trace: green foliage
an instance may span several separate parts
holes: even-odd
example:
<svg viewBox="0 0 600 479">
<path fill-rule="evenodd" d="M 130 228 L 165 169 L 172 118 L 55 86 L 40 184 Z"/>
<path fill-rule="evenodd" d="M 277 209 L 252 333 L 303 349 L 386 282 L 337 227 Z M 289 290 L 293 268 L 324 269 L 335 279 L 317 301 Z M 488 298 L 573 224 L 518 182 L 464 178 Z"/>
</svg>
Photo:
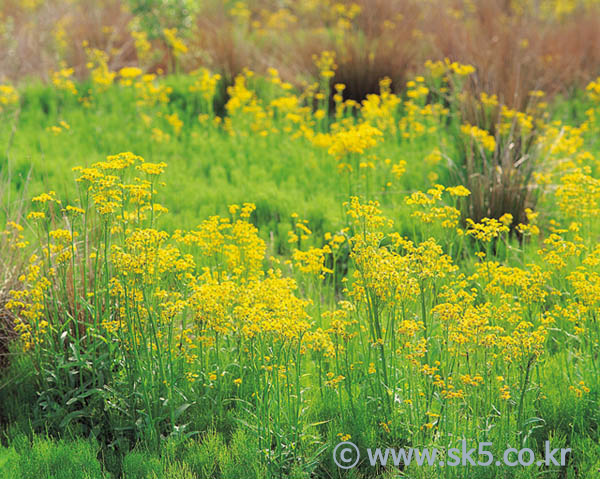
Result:
<svg viewBox="0 0 600 479">
<path fill-rule="evenodd" d="M 56 441 L 35 437 L 31 442 L 22 436 L 15 439 L 13 447 L 5 448 L 0 448 L 0 477 L 8 479 L 26 479 L 30 478 L 49 479 L 101 479 L 105 477 L 97 457 L 98 447 L 96 443 L 82 440 L 72 441 Z"/>
<path fill-rule="evenodd" d="M 140 27 L 147 33 L 149 38 L 161 37 L 164 28 L 168 28 L 189 29 L 193 21 L 193 14 L 198 10 L 198 3 L 191 0 L 128 0 L 127 2 L 131 11 L 135 16 Z"/>
<path fill-rule="evenodd" d="M 539 449 L 546 438 L 575 449 L 570 471 L 594 471 L 598 466 L 599 392 L 595 342 L 563 337 L 560 328 L 550 331 L 545 363 L 535 362 L 540 352 L 520 357 L 511 368 L 513 389 L 504 402 L 448 402 L 430 382 L 419 378 L 430 354 L 461 373 L 471 369 L 471 361 L 486 371 L 502 370 L 501 354 L 495 349 L 493 362 L 485 349 L 450 358 L 442 323 L 428 312 L 441 302 L 439 294 L 448 286 L 437 263 L 402 301 L 402 318 L 424 323 L 414 330 L 433 346 L 413 363 L 393 364 L 404 344 L 389 344 L 399 311 L 379 301 L 367 301 L 365 310 L 351 312 L 364 328 L 348 326 L 358 341 L 336 338 L 335 354 L 304 353 L 262 342 L 240 344 L 231 339 L 202 355 L 195 384 L 182 378 L 186 365 L 176 340 L 158 341 L 151 321 L 135 331 L 135 339 L 111 336 L 96 325 L 119 318 L 126 299 L 108 300 L 108 266 L 98 266 L 94 276 L 86 274 L 86 259 L 72 266 L 73 292 L 65 285 L 60 295 L 53 297 L 52 332 L 33 363 L 26 355 L 18 354 L 0 382 L 0 415 L 9 447 L 0 450 L 0 472 L 12 477 L 95 478 L 112 475 L 128 479 L 238 478 L 289 477 L 296 479 L 342 476 L 330 457 L 331 447 L 347 434 L 362 447 L 424 447 L 416 440 L 436 442 L 439 425 L 430 420 L 452 409 L 451 425 L 443 424 L 455 439 L 466 430 L 472 440 L 494 440 L 496 445 L 517 441 Z M 156 82 L 170 89 L 169 102 L 141 106 L 134 89 L 114 84 L 84 108 L 73 98 L 50 87 L 33 83 L 22 90 L 20 115 L 6 117 L 16 129 L 9 145 L 5 129 L 0 136 L 6 143 L 10 193 L 38 193 L 52 189 L 69 204 L 79 196 L 72 184 L 71 166 L 101 162 L 108 152 L 133 151 L 150 162 L 169 161 L 160 200 L 172 213 L 157 220 L 157 227 L 170 231 L 195 226 L 202 219 L 218 213 L 228 218 L 227 204 L 251 201 L 257 206 L 249 218 L 266 242 L 267 256 L 289 257 L 295 246 L 320 246 L 322 233 L 348 227 L 342 204 L 349 192 L 381 200 L 383 213 L 396 221 L 396 233 L 363 231 L 362 237 L 375 239 L 363 252 L 364 265 L 378 254 L 384 259 L 373 269 L 369 292 L 374 298 L 400 270 L 392 268 L 383 280 L 376 276 L 392 257 L 400 263 L 413 254 L 407 273 L 409 280 L 436 251 L 404 251 L 394 233 L 410 236 L 417 243 L 435 237 L 468 276 L 475 272 L 483 257 L 525 265 L 538 261 L 536 240 L 520 243 L 503 234 L 493 242 L 456 235 L 415 218 L 414 209 L 400 200 L 408 190 L 424 189 L 454 173 L 440 164 L 428 165 L 421 160 L 438 147 L 456 141 L 459 161 L 482 160 L 474 170 L 462 169 L 463 181 L 468 184 L 473 176 L 491 174 L 480 191 L 488 192 L 490 183 L 507 186 L 495 176 L 498 159 L 517 137 L 505 138 L 502 151 L 485 153 L 460 131 L 441 130 L 415 137 L 390 136 L 372 149 L 382 159 L 406 159 L 406 171 L 389 190 L 384 172 L 344 175 L 332 155 L 302 136 L 291 139 L 282 127 L 264 136 L 242 116 L 214 117 L 215 106 L 189 91 L 193 78 L 172 76 Z M 361 230 L 354 225 L 341 235 L 343 244 L 334 261 L 330 256 L 333 280 L 296 274 L 302 296 L 311 299 L 310 312 L 315 323 L 322 321 L 321 308 L 335 305 L 355 270 L 359 273 L 358 249 L 347 244 L 349 235 L 358 243 Z M 484 292 L 486 284 L 474 274 L 461 287 L 461 294 L 472 293 L 496 305 L 510 305 L 529 290 L 509 284 L 511 294 L 499 300 Z M 77 303 L 85 310 L 82 320 L 70 303 L 72 293 L 89 280 L 102 288 L 93 301 L 82 294 Z M 457 470 L 445 474 L 453 478 L 510 477 L 504 470 Z M 138 285 L 149 313 L 162 308 L 153 283 Z M 363 464 L 343 477 L 389 477 L 395 472 L 383 468 L 374 470 Z M 266 102 L 275 98 L 268 82 L 258 78 L 252 91 Z M 315 233 L 311 238 L 290 240 L 298 231 L 297 211 Z M 576 293 L 563 286 L 564 275 L 544 284 L 573 298 Z M 57 441 L 33 436 L 33 432 L 58 437 L 93 437 L 94 441 Z M 580 397 L 564 387 L 581 381 L 593 388 Z M 531 169 L 515 177 L 520 192 L 528 191 Z M 532 301 L 519 319 L 543 316 Z M 402 381 L 415 381 L 411 399 L 401 396 Z M 505 199 L 515 199 L 511 191 L 501 191 L 498 212 L 507 212 Z M 475 217 L 494 216 L 485 197 Z M 165 274 L 160 286 L 174 287 L 181 278 Z M 416 478 L 436 477 L 414 466 L 407 471 Z M 527 201 L 519 202 L 513 213 L 519 221 L 526 221 L 522 214 Z M 538 470 L 532 474 L 563 478 L 558 470 Z M 352 152 L 342 159 L 355 167 L 361 158 Z M 85 248 L 99 233 L 79 239 L 78 247 Z M 573 118 L 580 118 L 585 101 L 577 100 Z M 168 118 L 175 113 L 183 122 L 180 132 Z M 404 113 L 397 110 L 390 118 L 395 128 Z M 403 370 L 401 378 L 389 378 L 386 372 Z M 424 409 L 413 413 L 412 402 L 423 402 Z M 529 477 L 530 472 L 518 470 L 511 477 Z M 327 132 L 329 118 L 316 128 Z M 166 333 L 169 338 L 177 333 L 178 324 Z M 215 128 L 216 122 L 229 122 L 227 128 Z M 582 356 L 561 351 L 565 345 Z M 246 291 L 249 283 L 241 282 L 238 289 Z M 148 117 L 159 134 L 145 124 Z M 544 384 L 545 398 L 535 384 Z M 522 160 L 510 155 L 509 164 Z M 548 310 L 559 300 L 548 300 Z M 496 383 L 489 388 L 498 397 Z M 108 265 L 109 247 L 103 249 Z M 429 203 L 419 211 L 427 215 Z M 90 83 L 77 85 L 83 92 Z"/>
</svg>

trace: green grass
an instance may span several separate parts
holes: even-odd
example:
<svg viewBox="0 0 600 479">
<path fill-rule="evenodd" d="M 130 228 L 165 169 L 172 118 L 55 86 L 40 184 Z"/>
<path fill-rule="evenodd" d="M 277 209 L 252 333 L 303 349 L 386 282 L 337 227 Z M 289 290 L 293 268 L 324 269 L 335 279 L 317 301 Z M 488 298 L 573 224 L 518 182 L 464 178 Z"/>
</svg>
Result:
<svg viewBox="0 0 600 479">
<path fill-rule="evenodd" d="M 212 214 L 228 215 L 228 204 L 254 202 L 257 208 L 251 219 L 267 243 L 267 253 L 287 259 L 294 245 L 288 244 L 288 232 L 294 228 L 291 213 L 298 213 L 316 234 L 309 241 L 320 246 L 322 233 L 339 230 L 348 224 L 342 204 L 352 191 L 381 201 L 385 215 L 395 221 L 395 230 L 421 242 L 434 235 L 465 273 L 472 274 L 479 261 L 472 253 L 484 248 L 490 257 L 522 266 L 539 260 L 537 240 L 522 242 L 516 237 L 484 245 L 454 237 L 435 226 L 424 226 L 410 216 L 410 209 L 402 200 L 408 192 L 427 189 L 435 182 L 450 183 L 451 171 L 443 161 L 433 167 L 422 160 L 437 146 L 452 156 L 454 137 L 446 122 L 438 131 L 410 140 L 394 136 L 372 150 L 382 159 L 406 160 L 406 173 L 389 187 L 384 173 L 374 172 L 369 192 L 365 178 L 348 188 L 348 177 L 338 172 L 335 159 L 324 149 L 280 131 L 265 137 L 234 121 L 235 137 L 196 118 L 205 112 L 198 98 L 189 92 L 190 77 L 181 76 L 160 80 L 173 88 L 168 105 L 138 106 L 132 89 L 115 85 L 94 98 L 90 107 L 84 107 L 74 98 L 47 85 L 33 84 L 21 88 L 20 111 L 2 118 L 8 128 L 0 129 L 0 173 L 7 188 L 2 199 L 9 212 L 11 202 L 52 189 L 68 203 L 77 200 L 71 167 L 103 161 L 107 155 L 129 150 L 151 162 L 168 163 L 158 201 L 171 211 L 158 220 L 158 226 L 172 232 L 179 228 L 192 228 Z M 126 423 L 132 419 L 120 409 L 119 394 L 109 389 L 115 385 L 124 389 L 123 364 L 114 365 L 109 342 L 98 336 L 93 349 L 57 355 L 54 370 L 39 370 L 15 349 L 15 358 L 0 380 L 0 423 L 1 427 L 0 478 L 80 479 L 181 479 L 218 478 L 223 479 L 277 477 L 265 464 L 272 461 L 280 477 L 299 479 L 335 477 L 366 478 L 376 474 L 365 465 L 344 474 L 333 464 L 328 446 L 337 442 L 339 432 L 348 433 L 359 446 L 428 446 L 412 441 L 420 434 L 404 427 L 400 413 L 390 414 L 399 422 L 386 434 L 382 428 L 380 403 L 389 400 L 379 382 L 364 374 L 353 388 L 362 401 L 349 407 L 343 390 L 317 388 L 306 378 L 320 375 L 315 354 L 304 361 L 303 377 L 297 379 L 300 392 L 277 397 L 265 381 L 264 410 L 276 407 L 277 414 L 294 411 L 288 399 L 302 404 L 300 425 L 290 426 L 286 419 L 264 425 L 261 418 L 272 416 L 250 406 L 255 396 L 251 389 L 213 391 L 201 387 L 192 407 L 181 411 L 182 434 L 152 442 L 130 432 L 144 427 Z M 551 334 L 544 363 L 531 370 L 536 382 L 546 385 L 543 401 L 524 379 L 520 398 L 532 398 L 525 406 L 527 436 L 518 439 L 537 449 L 549 437 L 554 447 L 571 446 L 577 461 L 562 471 L 552 470 L 463 469 L 445 473 L 452 478 L 550 477 L 565 478 L 594 477 L 600 464 L 599 428 L 599 393 L 593 351 L 588 357 L 567 340 L 558 329 Z M 509 416 L 509 406 L 487 430 L 473 428 L 472 441 L 493 438 L 508 442 L 519 434 L 501 427 L 516 425 L 518 395 Z M 578 94 L 555 104 L 551 114 L 567 123 L 579 124 L 590 104 Z M 315 300 L 308 310 L 316 321 L 322 304 L 342 293 L 329 290 L 327 298 L 321 296 L 318 282 L 300 277 L 300 294 Z M 593 389 L 590 394 L 578 399 L 565 387 L 582 379 Z M 70 405 L 82 403 L 83 421 L 69 424 Z M 177 136 L 163 115 L 176 113 L 184 124 Z M 457 427 L 466 425 L 474 410 L 455 409 Z M 265 102 L 273 96 L 269 86 L 257 79 L 256 91 Z M 378 361 L 371 345 L 363 350 L 354 350 L 355 358 Z M 434 472 L 411 467 L 408 477 L 437 478 Z M 81 384 L 90 376 L 109 380 L 87 391 Z M 165 143 L 152 138 L 154 126 L 172 135 Z M 556 206 L 551 199 L 540 202 L 541 213 L 551 214 Z M 586 136 L 586 148 L 595 153 L 598 142 L 591 131 Z M 340 357 L 326 359 L 326 367 L 340 371 Z M 48 130 L 62 121 L 71 126 L 57 135 Z M 485 284 L 474 278 L 469 284 L 481 293 Z M 394 477 L 394 470 L 378 470 L 379 477 Z M 118 418 L 105 429 L 100 418 Z M 259 442 L 273 453 L 276 449 L 278 457 L 267 457 Z M 408 314 L 417 319 L 422 311 L 415 306 Z M 53 386 L 37 397 L 40 384 Z M 152 117 L 152 128 L 144 124 L 143 115 Z M 302 460 L 296 460 L 296 447 L 302 448 Z M 79 92 L 93 87 L 89 84 L 79 84 Z M 562 288 L 559 279 L 547 287 Z M 150 378 L 155 371 L 150 365 L 145 371 Z M 443 403 L 430 389 L 432 401 Z M 525 377 L 522 364 L 515 374 Z M 442 334 L 440 324 L 430 334 Z M 514 288 L 512 296 L 527 292 Z M 97 423 L 86 423 L 87 413 Z M 142 394 L 135 386 L 131 396 Z M 82 389 L 68 388 L 74 382 Z M 592 246 L 594 235 L 586 236 Z M 499 449 L 508 444 L 494 444 Z"/>
<path fill-rule="evenodd" d="M 161 202 L 170 209 L 169 218 L 158 224 L 168 230 L 195 227 L 199 220 L 214 214 L 226 213 L 228 204 L 252 202 L 257 206 L 255 220 L 266 240 L 273 234 L 278 243 L 274 247 L 281 252 L 286 250 L 286 225 L 291 226 L 290 215 L 295 212 L 309 221 L 316 233 L 333 230 L 343 225 L 342 202 L 347 200 L 347 180 L 337 172 L 335 160 L 323 149 L 317 149 L 304 139 L 291 140 L 284 132 L 264 138 L 252 133 L 232 138 L 225 132 L 204 126 L 196 118 L 203 111 L 194 95 L 186 91 L 189 83 L 184 77 L 169 78 L 165 82 L 173 88 L 172 100 L 168 105 L 147 111 L 136 106 L 134 95 L 130 90 L 115 86 L 97 97 L 90 108 L 82 108 L 73 97 L 42 84 L 34 84 L 21 89 L 22 108 L 16 119 L 6 118 L 7 124 L 16 129 L 7 128 L 0 132 L 0 149 L 3 153 L 0 173 L 8 178 L 11 198 L 17 198 L 25 189 L 28 197 L 53 189 L 64 199 L 74 199 L 72 167 L 79 165 L 88 166 L 118 152 L 131 151 L 151 162 L 165 161 L 169 166 L 163 177 L 167 185 L 161 192 Z M 409 163 L 404 177 L 380 198 L 395 209 L 402 206 L 398 200 L 405 191 L 417 189 L 428 183 L 426 176 L 430 171 L 421 159 L 437 145 L 437 137 L 398 144 L 387 144 L 377 152 L 383 158 L 404 159 Z M 152 140 L 150 130 L 140 119 L 140 112 L 154 115 L 158 112 L 178 114 L 185 124 L 180 134 L 163 143 Z M 47 130 L 61 121 L 66 121 L 71 128 L 57 135 Z M 171 131 L 168 123 L 158 117 L 157 124 L 166 132 Z M 78 88 L 84 92 L 87 84 Z"/>
</svg>

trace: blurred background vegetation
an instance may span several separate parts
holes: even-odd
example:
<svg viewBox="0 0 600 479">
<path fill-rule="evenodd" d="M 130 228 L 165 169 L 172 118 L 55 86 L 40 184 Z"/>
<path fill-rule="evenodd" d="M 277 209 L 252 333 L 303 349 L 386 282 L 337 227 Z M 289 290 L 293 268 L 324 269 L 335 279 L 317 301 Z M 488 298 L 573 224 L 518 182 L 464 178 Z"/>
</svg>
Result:
<svg viewBox="0 0 600 479">
<path fill-rule="evenodd" d="M 31 77 L 46 79 L 63 64 L 73 67 L 78 78 L 86 77 L 86 47 L 107 51 L 109 68 L 114 71 L 129 65 L 143 65 L 148 72 L 189 71 L 204 66 L 223 75 L 225 86 L 247 66 L 262 74 L 270 67 L 276 68 L 284 80 L 299 86 L 318 77 L 312 56 L 326 50 L 335 51 L 338 65 L 333 81 L 347 85 L 345 97 L 360 100 L 367 94 L 379 92 L 378 81 L 385 76 L 392 78 L 394 91 L 402 88 L 409 77 L 421 71 L 425 61 L 446 58 L 474 66 L 477 71 L 472 88 L 497 95 L 507 106 L 523 106 L 528 91 L 540 89 L 551 95 L 583 86 L 597 75 L 600 62 L 600 2 L 596 0 L 375 0 L 274 1 L 115 0 L 3 0 L 0 5 L 0 80 L 18 82 Z M 173 33 L 184 42 L 179 45 L 173 43 Z"/>
</svg>

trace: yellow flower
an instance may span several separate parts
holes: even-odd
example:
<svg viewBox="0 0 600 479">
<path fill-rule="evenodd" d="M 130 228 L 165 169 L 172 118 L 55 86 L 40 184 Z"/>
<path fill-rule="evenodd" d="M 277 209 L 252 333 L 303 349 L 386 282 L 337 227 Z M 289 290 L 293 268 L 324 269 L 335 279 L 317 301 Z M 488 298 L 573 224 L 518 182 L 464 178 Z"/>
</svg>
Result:
<svg viewBox="0 0 600 479">
<path fill-rule="evenodd" d="M 217 74 L 212 74 L 207 68 L 201 68 L 191 73 L 195 78 L 194 83 L 190 87 L 191 92 L 199 91 L 206 102 L 212 102 L 216 92 L 217 83 L 221 80 L 221 75 Z"/>
<path fill-rule="evenodd" d="M 170 29 L 163 29 L 163 33 L 168 44 L 173 50 L 176 56 L 181 55 L 179 54 L 187 53 L 188 49 L 184 42 L 177 36 L 178 31 L 175 27 Z"/>
<path fill-rule="evenodd" d="M 56 203 L 60 204 L 60 199 L 59 201 L 56 197 L 56 193 L 53 191 L 49 191 L 51 192 L 41 194 L 32 198 L 32 202 L 35 203 L 39 203 L 43 204 L 48 203 Z"/>
<path fill-rule="evenodd" d="M 464 135 L 472 138 L 476 141 L 486 150 L 490 152 L 494 151 L 496 147 L 496 142 L 495 138 L 486 131 L 479 128 L 479 127 L 471 125 L 467 123 L 461 126 L 461 131 Z"/>
<path fill-rule="evenodd" d="M 72 205 L 67 205 L 65 209 L 68 212 L 76 214 L 85 214 L 85 210 L 79 207 L 71 206 Z"/>
<path fill-rule="evenodd" d="M 463 197 L 469 196 L 471 193 L 467 188 L 461 185 L 454 187 L 447 187 L 446 189 L 452 196 Z"/>
<path fill-rule="evenodd" d="M 335 71 L 337 67 L 335 63 L 335 52 L 331 51 L 323 51 L 319 56 L 315 55 L 313 56 L 313 60 L 320 72 L 321 77 L 327 80 L 331 79 L 335 75 Z"/>
<path fill-rule="evenodd" d="M 148 175 L 154 176 L 159 175 L 164 172 L 167 165 L 165 162 L 157 163 L 145 162 L 136 166 L 136 170 L 137 169 Z"/>
<path fill-rule="evenodd" d="M 74 95 L 77 95 L 77 90 L 74 83 L 72 79 L 74 74 L 74 68 L 62 68 L 62 69 L 52 74 L 52 81 L 55 86 L 60 90 L 64 90 Z"/>
<path fill-rule="evenodd" d="M 9 106 L 17 104 L 19 100 L 19 95 L 17 91 L 13 86 L 6 84 L 0 84 L 0 114 Z"/>
</svg>

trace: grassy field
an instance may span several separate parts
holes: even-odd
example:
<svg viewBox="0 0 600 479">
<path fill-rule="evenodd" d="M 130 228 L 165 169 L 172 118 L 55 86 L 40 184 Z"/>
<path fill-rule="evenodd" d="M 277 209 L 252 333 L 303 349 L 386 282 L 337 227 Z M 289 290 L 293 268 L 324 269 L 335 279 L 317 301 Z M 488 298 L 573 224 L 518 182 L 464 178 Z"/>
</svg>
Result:
<svg viewBox="0 0 600 479">
<path fill-rule="evenodd" d="M 143 62 L 144 45 L 134 28 L 138 56 L 124 67 L 112 68 L 109 53 L 85 44 L 83 69 L 57 65 L 47 77 L 0 83 L 0 477 L 57 479 L 342 478 L 600 478 L 600 324 L 599 170 L 600 78 L 566 84 L 563 89 L 520 91 L 519 101 L 507 102 L 501 91 L 481 89 L 493 70 L 445 58 L 420 64 L 402 81 L 381 75 L 376 90 L 354 98 L 361 85 L 339 80 L 348 61 L 332 48 L 311 57 L 315 74 L 309 82 L 272 68 L 242 69 L 240 74 L 185 66 L 190 40 L 175 28 L 162 31 L 168 72 Z M 465 440 L 471 449 L 485 442 L 498 460 L 507 448 L 526 448 L 542 460 L 546 445 L 571 449 L 564 464 L 442 466 L 437 462 L 371 466 L 366 448 L 438 448 L 442 455 Z M 351 469 L 338 468 L 333 448 L 347 440 L 360 448 L 363 458 Z M 552 3 L 556 29 L 569 27 L 571 9 Z M 229 11 L 233 22 L 252 14 L 240 1 Z M 355 20 L 348 9 L 339 9 L 336 30 Z"/>
</svg>

